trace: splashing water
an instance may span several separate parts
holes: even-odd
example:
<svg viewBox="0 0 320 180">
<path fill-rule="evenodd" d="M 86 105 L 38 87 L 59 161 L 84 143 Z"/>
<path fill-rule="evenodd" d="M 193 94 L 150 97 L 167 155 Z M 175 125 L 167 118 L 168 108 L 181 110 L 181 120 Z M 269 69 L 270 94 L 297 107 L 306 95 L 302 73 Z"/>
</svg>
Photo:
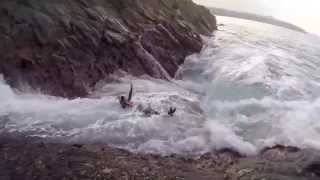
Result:
<svg viewBox="0 0 320 180">
<path fill-rule="evenodd" d="M 30 136 L 40 137 L 50 141 L 56 141 L 68 143 L 105 143 L 134 151 L 166 154 L 175 153 L 202 153 L 221 148 L 232 148 L 246 154 L 254 154 L 263 147 L 278 144 L 316 148 L 320 149 L 320 83 L 320 40 L 309 35 L 267 25 L 246 21 L 223 18 L 221 20 L 225 25 L 222 30 L 218 31 L 211 38 L 203 37 L 206 45 L 201 53 L 190 56 L 182 66 L 177 74 L 178 79 L 170 82 L 144 77 L 136 78 L 128 76 L 114 83 L 107 84 L 87 98 L 71 100 L 34 94 L 17 94 L 1 79 L 0 84 L 0 131 L 18 132 Z M 127 94 L 130 82 L 134 84 L 134 99 L 135 107 L 128 110 L 123 110 L 118 103 L 117 96 Z M 151 106 L 161 114 L 147 117 L 137 109 L 139 104 L 145 107 Z M 167 116 L 167 111 L 172 106 L 178 109 L 174 117 Z"/>
<path fill-rule="evenodd" d="M 320 148 L 320 123 L 318 119 L 320 115 L 320 88 L 319 80 L 320 74 L 320 39 L 307 34 L 298 33 L 285 29 L 253 22 L 228 18 L 222 18 L 227 24 L 223 29 L 215 34 L 215 38 L 207 39 L 207 47 L 199 54 L 191 56 L 181 68 L 180 75 L 184 81 L 190 81 L 204 87 L 206 93 L 201 99 L 201 106 L 211 121 L 217 122 L 226 126 L 245 141 L 253 145 L 258 149 L 276 144 L 280 144 L 308 148 Z"/>
</svg>

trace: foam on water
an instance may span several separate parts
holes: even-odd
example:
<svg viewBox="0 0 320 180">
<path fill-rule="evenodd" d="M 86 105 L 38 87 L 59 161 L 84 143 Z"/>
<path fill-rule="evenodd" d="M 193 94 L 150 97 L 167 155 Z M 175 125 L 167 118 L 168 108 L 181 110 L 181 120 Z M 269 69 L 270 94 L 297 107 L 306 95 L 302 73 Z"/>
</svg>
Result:
<svg viewBox="0 0 320 180">
<path fill-rule="evenodd" d="M 236 148 L 241 147 L 233 143 L 242 144 L 242 152 L 247 153 L 249 148 L 250 153 L 255 153 L 255 147 L 243 141 L 227 128 L 222 125 L 214 125 L 215 122 L 208 122 L 200 107 L 199 95 L 193 93 L 186 89 L 183 82 L 169 82 L 148 78 L 139 78 L 128 77 L 120 79 L 118 83 L 110 83 L 92 95 L 93 98 L 87 98 L 71 100 L 47 96 L 32 94 L 18 94 L 14 92 L 2 81 L 0 83 L 1 97 L 6 101 L 1 101 L 0 106 L 0 116 L 2 131 L 16 132 L 23 133 L 29 136 L 40 137 L 50 141 L 56 141 L 70 143 L 105 143 L 134 151 L 167 154 L 176 153 L 203 153 L 214 149 L 218 149 L 224 147 Z M 129 110 L 122 110 L 118 103 L 117 96 L 121 94 L 125 94 L 129 87 L 130 81 L 134 84 L 135 91 L 134 102 L 145 107 L 150 106 L 160 112 L 160 115 L 147 117 L 139 111 L 137 106 Z M 171 117 L 166 114 L 170 106 L 179 107 L 175 117 Z"/>
<path fill-rule="evenodd" d="M 205 47 L 201 53 L 190 56 L 182 66 L 177 74 L 178 79 L 170 82 L 146 77 L 135 78 L 128 76 L 119 79 L 113 83 L 102 86 L 88 98 L 70 100 L 36 94 L 16 93 L 2 79 L 0 83 L 0 131 L 18 132 L 31 136 L 40 137 L 50 141 L 57 141 L 69 143 L 105 143 L 134 151 L 167 154 L 174 153 L 202 153 L 223 148 L 231 148 L 247 154 L 254 154 L 263 147 L 278 144 L 320 149 L 320 52 L 320 40 L 311 36 L 267 25 L 245 21 L 239 21 L 227 18 L 222 18 L 225 26 L 212 37 L 204 37 Z M 127 94 L 131 81 L 134 85 L 134 101 L 136 105 L 133 109 L 123 110 L 118 103 L 117 96 Z M 160 115 L 146 117 L 139 109 L 139 105 L 145 107 L 149 106 L 159 111 Z M 176 115 L 171 117 L 166 114 L 171 105 L 178 108 Z"/>
<path fill-rule="evenodd" d="M 319 148 L 320 139 L 319 104 L 319 86 L 320 40 L 309 35 L 267 25 L 246 21 L 227 18 L 222 18 L 226 25 L 223 29 L 215 34 L 215 38 L 207 39 L 207 47 L 199 54 L 190 56 L 180 70 L 180 77 L 186 81 L 201 84 L 206 90 L 206 94 L 201 99 L 201 105 L 207 115 L 212 120 L 232 129 L 235 134 L 259 149 L 277 144 L 290 145 L 311 148 Z"/>
</svg>

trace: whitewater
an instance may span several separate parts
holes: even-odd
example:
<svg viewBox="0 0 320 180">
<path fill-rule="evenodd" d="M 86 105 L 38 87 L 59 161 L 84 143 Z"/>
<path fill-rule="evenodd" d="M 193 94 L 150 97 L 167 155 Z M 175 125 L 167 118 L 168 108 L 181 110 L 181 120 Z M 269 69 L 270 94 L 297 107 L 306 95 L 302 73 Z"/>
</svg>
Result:
<svg viewBox="0 0 320 180">
<path fill-rule="evenodd" d="M 320 149 L 320 39 L 315 36 L 255 22 L 219 17 L 219 22 L 224 24 L 210 37 L 203 37 L 205 45 L 201 52 L 188 57 L 177 73 L 175 78 L 170 81 L 155 79 L 147 76 L 135 77 L 127 75 L 119 76 L 111 83 L 101 82 L 88 98 L 80 98 L 72 100 L 44 95 L 34 92 L 20 92 L 10 88 L 1 78 L 0 85 L 0 132 L 15 133 L 38 138 L 48 141 L 67 143 L 103 143 L 137 152 L 168 154 L 176 153 L 183 154 L 199 154 L 225 148 L 230 148 L 248 155 L 253 155 L 263 148 L 277 144 L 307 148 Z M 131 109 L 122 110 L 116 97 L 128 94 L 130 83 L 134 83 L 134 95 L 133 99 L 135 106 Z M 139 109 L 139 106 L 151 107 L 161 113 L 147 118 Z M 170 107 L 177 107 L 177 111 L 174 117 L 168 116 L 167 112 Z"/>
</svg>

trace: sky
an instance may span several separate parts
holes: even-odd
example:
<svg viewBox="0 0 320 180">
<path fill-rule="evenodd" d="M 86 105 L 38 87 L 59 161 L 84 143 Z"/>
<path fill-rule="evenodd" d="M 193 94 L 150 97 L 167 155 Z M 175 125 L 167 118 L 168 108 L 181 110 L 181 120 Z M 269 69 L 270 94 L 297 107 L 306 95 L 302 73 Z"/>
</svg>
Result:
<svg viewBox="0 0 320 180">
<path fill-rule="evenodd" d="M 320 35 L 320 0 L 194 0 L 194 2 L 205 5 L 214 7 L 223 8 L 240 11 L 254 13 L 264 15 L 272 16 L 276 18 L 292 23 L 301 27 L 309 32 L 314 33 Z"/>
</svg>

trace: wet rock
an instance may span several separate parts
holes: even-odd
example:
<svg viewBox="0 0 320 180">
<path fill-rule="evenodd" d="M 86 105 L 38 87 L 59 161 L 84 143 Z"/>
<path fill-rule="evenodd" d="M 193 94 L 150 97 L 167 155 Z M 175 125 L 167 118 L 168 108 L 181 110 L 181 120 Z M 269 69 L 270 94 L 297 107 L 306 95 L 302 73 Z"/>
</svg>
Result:
<svg viewBox="0 0 320 180">
<path fill-rule="evenodd" d="M 101 149 L 101 145 L 86 145 L 89 147 L 85 149 L 73 148 L 73 145 L 59 144 L 45 144 L 49 147 L 44 151 L 37 147 L 37 144 L 24 144 L 11 142 L 13 143 L 6 144 L 4 149 L 0 149 L 0 158 L 6 153 L 9 158 L 0 163 L 0 174 L 4 174 L 4 168 L 10 179 L 34 179 L 124 179 L 191 179 L 221 179 L 222 175 L 213 168 L 197 169 L 197 162 L 190 157 L 184 158 L 180 156 L 164 157 L 158 155 L 138 154 L 130 153 L 123 150 L 104 146 L 105 152 L 97 151 L 94 149 Z M 25 150 L 26 155 L 21 153 L 22 149 Z M 57 152 L 63 148 L 63 153 Z M 19 167 L 19 170 L 11 167 Z M 26 164 L 35 164 L 31 166 Z"/>
<path fill-rule="evenodd" d="M 46 146 L 42 141 L 39 145 L 38 143 L 38 147 L 42 148 L 46 148 Z"/>
<path fill-rule="evenodd" d="M 199 157 L 190 155 L 186 156 L 178 155 L 173 155 L 166 157 L 150 154 L 137 154 L 104 145 L 86 145 L 86 148 L 74 148 L 73 145 L 61 144 L 45 144 L 46 149 L 40 148 L 37 139 L 30 139 L 17 136 L 15 138 L 8 136 L 7 140 L 3 134 L 0 139 L 0 142 L 5 142 L 0 149 L 0 175 L 12 179 L 95 179 L 118 179 L 122 177 L 126 177 L 130 179 L 173 179 L 177 178 L 190 179 L 209 179 L 248 180 L 255 179 L 259 180 L 263 179 L 268 180 L 319 180 L 319 165 L 320 159 L 319 152 L 315 150 L 301 149 L 291 147 L 277 146 L 263 150 L 259 155 L 252 157 L 247 157 L 242 155 L 231 149 L 225 149 L 205 154 Z M 102 147 L 105 151 L 100 151 Z"/>
<path fill-rule="evenodd" d="M 205 154 L 200 157 L 194 156 L 173 155 L 165 157 L 159 155 L 131 153 L 127 151 L 102 145 L 86 145 L 86 148 L 75 148 L 71 145 L 63 144 L 45 144 L 48 148 L 44 150 L 38 147 L 38 144 L 31 141 L 27 143 L 17 141 L 13 141 L 6 144 L 0 150 L 0 157 L 3 157 L 0 162 L 0 177 L 10 179 L 118 179 L 181 179 L 194 180 L 192 179 L 207 180 L 211 179 L 220 180 L 315 180 L 319 180 L 319 165 L 320 159 L 319 152 L 314 150 L 298 150 L 295 148 L 280 146 L 269 148 L 261 152 L 261 154 L 254 157 L 246 157 L 230 149 L 226 149 Z M 103 147 L 105 149 L 102 153 L 100 150 Z"/>
<path fill-rule="evenodd" d="M 186 56 L 201 50 L 202 42 L 200 35 L 210 35 L 216 28 L 216 20 L 205 7 L 196 5 L 190 0 L 141 0 L 137 1 L 125 0 L 65 1 L 55 0 L 45 1 L 23 0 L 1 0 L 0 5 L 0 73 L 4 75 L 6 81 L 12 86 L 22 89 L 26 84 L 32 88 L 39 89 L 44 93 L 61 96 L 70 97 L 86 96 L 98 81 L 107 78 L 113 73 L 120 70 L 136 75 L 148 74 L 153 77 L 167 79 L 172 78 Z"/>
<path fill-rule="evenodd" d="M 302 172 L 306 174 L 310 174 L 314 177 L 316 177 L 320 178 L 320 159 L 318 158 L 319 159 L 314 159 L 314 160 L 310 162 L 304 167 Z"/>
<path fill-rule="evenodd" d="M 71 146 L 74 146 L 72 147 L 78 148 L 82 148 L 84 146 L 81 144 L 75 144 Z"/>
<path fill-rule="evenodd" d="M 313 150 L 298 150 L 297 148 L 280 146 L 275 147 L 266 149 L 262 153 L 260 157 L 255 157 L 239 159 L 239 162 L 234 165 L 227 170 L 227 177 L 231 180 L 264 179 L 267 180 L 315 180 L 320 178 L 319 173 L 319 153 Z"/>
</svg>

